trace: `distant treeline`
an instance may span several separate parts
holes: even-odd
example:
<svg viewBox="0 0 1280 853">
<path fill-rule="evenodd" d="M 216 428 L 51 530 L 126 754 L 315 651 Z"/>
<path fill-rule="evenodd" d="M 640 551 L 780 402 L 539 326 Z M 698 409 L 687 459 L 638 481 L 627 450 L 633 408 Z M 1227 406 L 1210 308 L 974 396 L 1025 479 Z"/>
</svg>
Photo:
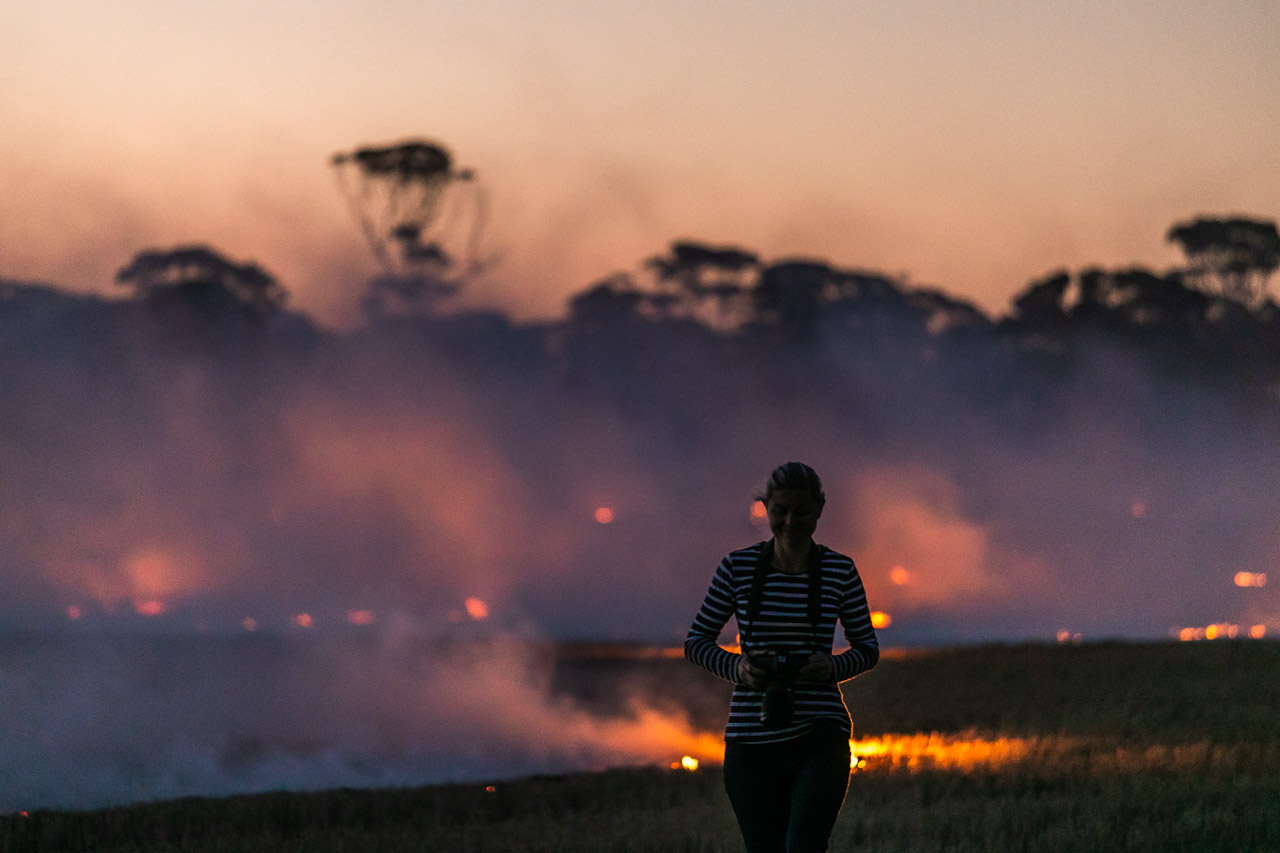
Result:
<svg viewBox="0 0 1280 853">
<path fill-rule="evenodd" d="M 651 378 L 670 342 L 704 366 L 743 359 L 764 364 L 772 357 L 806 356 L 817 342 L 836 343 L 843 349 L 895 353 L 918 363 L 920 372 L 950 371 L 975 358 L 998 375 L 1030 371 L 1042 382 L 1067 379 L 1080 349 L 1102 342 L 1122 347 L 1177 376 L 1232 383 L 1242 394 L 1274 399 L 1280 390 L 1280 308 L 1267 291 L 1267 281 L 1280 263 L 1280 237 L 1272 220 L 1199 218 L 1172 226 L 1166 237 L 1184 250 L 1187 265 L 1163 272 L 1144 268 L 1059 270 L 1032 282 L 1013 298 L 1007 315 L 992 317 L 969 301 L 883 273 L 807 259 L 764 260 L 748 249 L 675 241 L 666 253 L 646 260 L 640 274 L 618 273 L 574 295 L 564 320 L 518 326 L 497 312 L 442 311 L 440 290 L 420 276 L 373 279 L 362 302 L 370 325 L 353 339 L 391 329 L 478 363 L 505 351 L 519 354 L 508 363 L 528 371 L 540 363 L 574 374 L 630 364 Z M 103 327 L 147 328 L 175 346 L 228 355 L 242 347 L 260 351 L 268 342 L 304 350 L 340 336 L 321 331 L 307 317 L 286 311 L 287 290 L 258 264 L 234 262 L 212 248 L 195 245 L 140 252 L 117 276 L 118 283 L 132 288 L 132 299 L 124 302 L 67 294 L 51 286 L 0 280 L 0 318 L 8 330 L 0 346 L 29 344 L 20 331 L 32 320 L 77 327 L 95 313 Z"/>
</svg>

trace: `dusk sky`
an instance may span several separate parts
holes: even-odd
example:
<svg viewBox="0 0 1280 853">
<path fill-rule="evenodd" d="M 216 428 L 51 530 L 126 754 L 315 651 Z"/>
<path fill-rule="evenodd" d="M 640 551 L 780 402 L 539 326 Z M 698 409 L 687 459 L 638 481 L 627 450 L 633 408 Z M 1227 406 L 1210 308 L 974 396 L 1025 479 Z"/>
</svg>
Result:
<svg viewBox="0 0 1280 853">
<path fill-rule="evenodd" d="M 298 307 L 329 323 L 351 323 L 364 279 L 376 271 L 326 166 L 335 151 L 417 135 L 440 140 L 482 177 L 493 200 L 486 249 L 499 261 L 465 298 L 531 317 L 559 315 L 567 295 L 684 237 L 746 246 L 771 258 L 800 255 L 903 274 L 1000 311 L 1029 280 L 1055 268 L 1140 263 L 1164 269 L 1179 259 L 1163 237 L 1170 223 L 1199 214 L 1277 215 L 1280 203 L 1280 5 L 1273 2 L 797 3 L 364 2 L 190 3 L 15 0 L 0 8 L 0 277 L 52 281 L 74 289 L 110 291 L 112 274 L 138 249 L 202 241 L 277 273 Z"/>
</svg>

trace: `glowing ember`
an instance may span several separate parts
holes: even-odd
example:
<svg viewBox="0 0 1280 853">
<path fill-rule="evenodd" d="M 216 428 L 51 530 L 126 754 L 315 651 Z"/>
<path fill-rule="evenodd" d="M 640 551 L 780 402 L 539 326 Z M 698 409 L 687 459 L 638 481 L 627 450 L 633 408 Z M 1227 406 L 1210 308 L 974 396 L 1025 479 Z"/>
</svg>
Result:
<svg viewBox="0 0 1280 853">
<path fill-rule="evenodd" d="M 871 623 L 873 628 L 878 629 L 889 627 L 892 622 L 892 617 L 887 613 L 879 611 L 872 611 L 870 614 Z"/>
<path fill-rule="evenodd" d="M 1147 504 L 1143 501 L 1139 500 L 1134 502 L 1131 507 L 1131 513 L 1134 519 L 1139 519 L 1144 518 L 1147 512 Z"/>
<path fill-rule="evenodd" d="M 314 621 L 312 616 L 307 613 L 301 613 L 294 616 L 291 623 L 297 627 L 310 629 L 309 628 L 313 627 Z"/>
<path fill-rule="evenodd" d="M 892 568 L 890 574 L 891 581 L 896 585 L 903 586 L 909 584 L 911 580 L 910 574 L 903 566 L 899 565 Z"/>
<path fill-rule="evenodd" d="M 474 621 L 482 621 L 488 618 L 490 614 L 488 605 L 481 599 L 474 597 L 467 597 L 464 603 L 467 615 Z"/>
<path fill-rule="evenodd" d="M 764 525 L 767 521 L 767 510 L 764 504 L 760 500 L 753 503 L 750 513 L 750 520 L 753 525 L 758 526 Z"/>
<path fill-rule="evenodd" d="M 698 769 L 699 763 L 698 759 L 688 755 L 681 757 L 680 766 L 687 771 L 695 771 Z"/>
<path fill-rule="evenodd" d="M 354 625 L 370 625 L 374 623 L 375 616 L 372 610 L 351 610 L 347 612 L 347 621 Z"/>
<path fill-rule="evenodd" d="M 1266 573 L 1253 573 L 1244 571 L 1235 573 L 1234 580 L 1235 585 L 1239 587 L 1262 587 L 1266 585 L 1267 577 Z"/>
<path fill-rule="evenodd" d="M 1236 638 L 1239 633 L 1239 626 L 1231 623 L 1215 623 L 1204 627 L 1188 627 L 1179 629 L 1175 628 L 1171 633 L 1183 642 L 1205 640 L 1213 640 L 1223 638 Z M 1249 636 L 1253 636 L 1251 630 Z"/>
<path fill-rule="evenodd" d="M 80 607 L 73 605 L 67 606 L 67 618 L 73 621 L 80 619 L 83 615 Z"/>
<path fill-rule="evenodd" d="M 1252 625 L 1249 631 L 1249 636 L 1254 639 L 1263 639 L 1266 635 L 1266 626 L 1262 624 Z"/>
<path fill-rule="evenodd" d="M 612 508 L 608 507 L 599 507 L 595 510 L 594 517 L 596 522 L 603 525 L 611 524 L 614 519 L 614 514 Z"/>
<path fill-rule="evenodd" d="M 245 631 L 253 632 L 257 630 L 259 626 L 257 620 L 251 617 L 245 617 L 241 623 Z"/>
<path fill-rule="evenodd" d="M 147 600 L 134 602 L 135 611 L 141 615 L 151 617 L 159 616 L 165 612 L 165 607 L 162 601 L 155 600 Z"/>
<path fill-rule="evenodd" d="M 484 790 L 489 793 L 496 792 L 496 786 L 492 785 L 487 785 Z"/>
</svg>

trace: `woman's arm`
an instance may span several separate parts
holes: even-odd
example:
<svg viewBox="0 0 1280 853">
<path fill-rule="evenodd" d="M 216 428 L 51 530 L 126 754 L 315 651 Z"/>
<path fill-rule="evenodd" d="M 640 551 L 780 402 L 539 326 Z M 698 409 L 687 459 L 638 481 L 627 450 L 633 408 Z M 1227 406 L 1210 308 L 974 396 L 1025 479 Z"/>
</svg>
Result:
<svg viewBox="0 0 1280 853">
<path fill-rule="evenodd" d="M 690 628 L 684 646 L 685 657 L 690 661 L 703 667 L 716 676 L 735 683 L 742 683 L 743 679 L 739 672 L 739 665 L 745 658 L 720 646 L 718 642 L 719 634 L 735 610 L 729 559 L 725 557 L 717 568 L 702 604 Z"/>
<path fill-rule="evenodd" d="M 852 678 L 873 668 L 879 660 L 878 642 L 872 626 L 864 589 L 856 568 L 850 564 L 850 576 L 844 594 L 839 617 L 849 649 L 832 658 L 834 666 L 834 680 L 838 683 Z"/>
</svg>

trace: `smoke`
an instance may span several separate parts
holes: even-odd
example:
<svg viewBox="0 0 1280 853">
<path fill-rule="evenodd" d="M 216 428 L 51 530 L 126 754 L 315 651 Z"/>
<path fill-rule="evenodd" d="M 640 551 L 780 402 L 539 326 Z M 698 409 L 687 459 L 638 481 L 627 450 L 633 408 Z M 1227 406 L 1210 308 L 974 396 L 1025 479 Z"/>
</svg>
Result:
<svg viewBox="0 0 1280 853">
<path fill-rule="evenodd" d="M 893 617 L 880 636 L 885 646 L 1035 638 L 1164 637 L 1177 628 L 1222 623 L 1280 631 L 1275 585 L 1236 587 L 1236 572 L 1266 573 L 1280 555 L 1275 408 L 1269 400 L 1163 369 L 1139 349 L 1101 339 L 1078 341 L 1070 359 L 1038 360 L 988 326 L 968 335 L 886 308 L 790 341 L 767 328 L 732 337 L 679 317 L 616 316 L 581 302 L 564 322 L 519 325 L 498 314 L 383 319 L 347 333 L 324 331 L 297 313 L 250 316 L 193 302 L 106 301 L 13 282 L 0 285 L 0 627 L 11 638 L 0 644 L 0 762 L 8 769 L 0 807 L 86 806 L 190 794 L 469 779 L 657 760 L 711 750 L 706 734 L 640 703 L 624 718 L 591 714 L 552 695 L 546 663 L 521 636 L 679 643 L 722 554 L 768 536 L 751 514 L 754 490 L 776 463 L 801 458 L 823 474 L 829 496 L 818 539 L 858 560 L 872 607 Z"/>
<path fill-rule="evenodd" d="M 580 313 L 556 325 L 517 325 L 497 314 L 381 321 L 350 333 L 325 332 L 293 313 L 248 319 L 197 305 L 111 302 L 10 283 L 0 304 L 0 345 L 6 369 L 0 388 L 0 557 L 9 593 L 0 604 L 0 626 L 43 631 L 238 629 L 247 618 L 266 630 L 289 630 L 302 612 L 320 629 L 344 624 L 353 610 L 447 631 L 470 598 L 483 600 L 495 626 L 533 625 L 551 637 L 678 642 L 722 553 L 766 536 L 750 517 L 753 490 L 775 463 L 799 457 L 826 476 L 830 501 L 819 533 L 825 543 L 856 557 L 875 607 L 894 616 L 889 644 L 1051 636 L 1063 628 L 1093 636 L 1163 636 L 1176 626 L 1275 619 L 1273 588 L 1241 590 L 1230 582 L 1236 571 L 1266 572 L 1277 551 L 1273 411 L 1235 393 L 1160 371 L 1134 350 L 1100 341 L 1082 347 L 1064 376 L 1026 370 L 996 335 L 947 338 L 887 311 L 859 329 L 786 346 L 727 337 L 677 319 L 606 324 Z"/>
<path fill-rule="evenodd" d="M 303 642 L 267 637 L 10 641 L 0 646 L 0 685 L 7 699 L 0 713 L 0 759 L 8 769 L 0 793 L 0 813 L 33 808 L 84 808 L 193 795 L 223 795 L 252 791 L 412 785 L 449 781 L 480 781 L 522 775 L 677 760 L 684 754 L 716 760 L 721 750 L 718 735 L 695 732 L 683 718 L 638 705 L 625 715 L 610 717 L 589 714 L 551 690 L 549 647 L 511 636 L 474 644 L 441 645 L 409 631 Z"/>
</svg>

